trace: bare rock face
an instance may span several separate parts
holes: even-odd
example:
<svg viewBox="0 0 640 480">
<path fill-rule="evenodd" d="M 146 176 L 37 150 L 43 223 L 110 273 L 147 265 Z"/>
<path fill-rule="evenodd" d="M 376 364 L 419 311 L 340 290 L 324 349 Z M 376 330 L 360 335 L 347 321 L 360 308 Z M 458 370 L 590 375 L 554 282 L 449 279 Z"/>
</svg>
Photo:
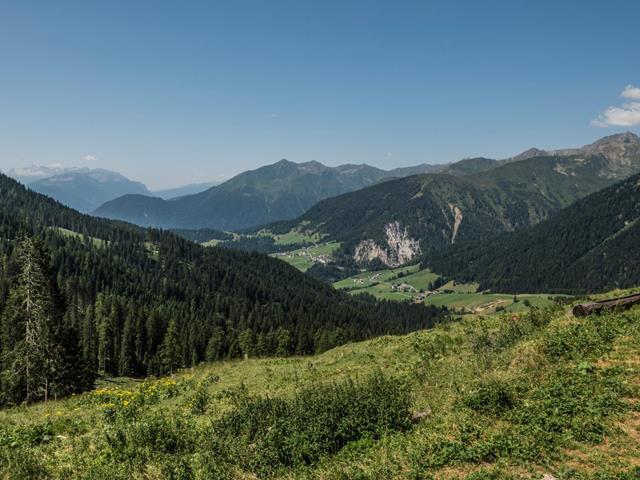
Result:
<svg viewBox="0 0 640 480">
<path fill-rule="evenodd" d="M 454 220 L 453 223 L 451 243 L 455 243 L 455 240 L 461 223 L 463 218 L 462 210 L 457 206 L 453 204 L 449 203 L 448 205 Z"/>
<path fill-rule="evenodd" d="M 369 262 L 378 259 L 387 266 L 392 267 L 397 267 L 411 260 L 421 252 L 419 241 L 410 237 L 406 229 L 402 229 L 400 223 L 396 221 L 385 225 L 386 245 L 381 246 L 371 239 L 363 240 L 356 246 L 354 254 L 354 259 L 359 262 Z"/>
</svg>

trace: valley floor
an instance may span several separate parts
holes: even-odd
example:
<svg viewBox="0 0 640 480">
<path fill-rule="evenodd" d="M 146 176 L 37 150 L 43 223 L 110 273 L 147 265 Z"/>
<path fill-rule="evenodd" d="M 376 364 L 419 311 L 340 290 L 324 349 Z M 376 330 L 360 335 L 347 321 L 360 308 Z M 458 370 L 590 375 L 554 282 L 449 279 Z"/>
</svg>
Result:
<svg viewBox="0 0 640 480">
<path fill-rule="evenodd" d="M 415 264 L 396 268 L 362 272 L 334 283 L 334 287 L 348 292 L 354 295 L 366 293 L 385 300 L 421 302 L 438 306 L 445 306 L 459 314 L 491 314 L 497 311 L 518 312 L 527 310 L 529 306 L 545 307 L 553 304 L 552 294 L 520 294 L 515 296 L 511 294 L 483 292 L 478 291 L 478 284 L 458 284 L 452 281 L 431 290 L 430 286 L 440 278 L 428 269 L 420 269 L 419 265 Z M 340 244 L 336 242 L 326 242 L 271 255 L 305 272 L 316 263 L 326 264 L 331 261 L 333 252 L 340 248 Z"/>
<path fill-rule="evenodd" d="M 564 308 L 556 308 L 493 316 L 465 316 L 463 320 L 405 336 L 381 338 L 343 346 L 314 357 L 234 360 L 205 365 L 158 380 L 109 379 L 93 392 L 64 400 L 0 411 L 0 478 L 278 478 L 371 479 L 405 478 L 470 479 L 548 478 L 565 479 L 640 479 L 640 309 L 577 320 Z M 297 398 L 304 392 L 353 379 L 365 379 L 370 375 L 396 379 L 409 390 L 411 412 L 422 418 L 407 429 L 390 429 L 380 438 L 363 437 L 319 458 L 286 463 L 286 456 L 272 456 L 267 466 L 237 461 L 215 464 L 206 458 L 212 422 L 233 420 L 244 433 L 236 438 L 240 446 L 253 429 L 261 429 L 259 418 L 243 419 L 237 414 L 257 397 L 264 397 L 263 406 L 273 400 Z M 248 458 L 278 451 L 276 447 L 247 442 Z M 323 419 L 309 418 L 320 429 Z M 294 442 L 305 442 L 304 429 Z"/>
</svg>

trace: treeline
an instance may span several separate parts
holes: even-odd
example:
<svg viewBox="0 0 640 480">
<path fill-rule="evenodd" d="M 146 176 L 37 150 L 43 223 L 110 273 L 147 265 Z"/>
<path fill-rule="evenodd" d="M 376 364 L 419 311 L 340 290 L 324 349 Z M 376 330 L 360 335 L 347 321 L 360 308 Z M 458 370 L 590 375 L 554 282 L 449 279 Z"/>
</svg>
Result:
<svg viewBox="0 0 640 480">
<path fill-rule="evenodd" d="M 0 175 L 0 315 L 3 331 L 0 355 L 6 359 L 25 335 L 25 320 L 16 321 L 11 306 L 13 296 L 21 297 L 20 279 L 28 265 L 21 254 L 21 244 L 35 237 L 41 268 L 49 280 L 48 296 L 58 299 L 55 309 L 43 308 L 52 325 L 51 332 L 59 332 L 69 345 L 66 364 L 76 384 L 67 380 L 60 393 L 85 389 L 95 375 L 126 375 L 141 376 L 166 373 L 204 361 L 239 356 L 310 354 L 350 341 L 360 340 L 383 334 L 397 334 L 430 327 L 447 313 L 438 308 L 349 297 L 279 261 L 262 254 L 215 248 L 204 248 L 168 232 L 141 229 L 130 225 L 82 215 L 47 198 L 29 191 L 9 178 Z M 11 390 L 4 374 L 0 376 L 3 405 L 44 398 L 44 391 L 28 396 L 21 386 Z M 4 361 L 3 372 L 12 376 L 10 365 Z"/>
</svg>

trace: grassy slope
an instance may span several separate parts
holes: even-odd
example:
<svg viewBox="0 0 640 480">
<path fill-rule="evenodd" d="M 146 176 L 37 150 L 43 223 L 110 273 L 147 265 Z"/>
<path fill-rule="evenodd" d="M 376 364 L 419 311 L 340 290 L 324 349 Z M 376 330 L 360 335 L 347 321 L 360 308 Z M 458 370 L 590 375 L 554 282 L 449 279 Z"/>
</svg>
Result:
<svg viewBox="0 0 640 480">
<path fill-rule="evenodd" d="M 293 250 L 284 254 L 274 254 L 271 255 L 288 263 L 303 272 L 305 272 L 316 263 L 313 258 L 321 255 L 330 258 L 333 252 L 340 248 L 340 244 L 336 242 L 330 242 Z"/>
<path fill-rule="evenodd" d="M 40 467 L 52 478 L 99 478 L 116 466 L 107 439 L 114 434 L 113 425 L 106 420 L 115 412 L 127 412 L 126 402 L 139 391 L 158 400 L 143 408 L 171 418 L 189 419 L 195 425 L 186 434 L 195 441 L 196 431 L 233 408 L 230 400 L 246 389 L 251 396 L 290 397 L 303 387 L 379 372 L 405 380 L 411 387 L 414 411 L 429 412 L 426 418 L 407 433 L 390 433 L 377 442 L 364 439 L 309 467 L 280 470 L 274 475 L 286 478 L 467 478 L 471 479 L 538 478 L 550 472 L 558 479 L 580 479 L 637 478 L 640 453 L 640 308 L 627 313 L 574 320 L 564 311 L 517 317 L 468 317 L 463 322 L 401 337 L 384 337 L 335 349 L 313 358 L 255 359 L 211 364 L 148 385 L 124 379 L 108 383 L 107 388 L 70 399 L 0 412 L 0 468 L 5 478 L 35 478 Z M 135 460 L 143 465 L 132 478 L 167 478 L 172 457 L 157 453 Z M 220 381 L 204 385 L 211 401 L 203 413 L 193 414 L 194 392 L 204 379 L 218 376 Z M 233 471 L 231 477 L 254 478 L 249 472 Z M 184 462 L 194 462 L 198 452 L 194 453 L 180 458 Z"/>
</svg>

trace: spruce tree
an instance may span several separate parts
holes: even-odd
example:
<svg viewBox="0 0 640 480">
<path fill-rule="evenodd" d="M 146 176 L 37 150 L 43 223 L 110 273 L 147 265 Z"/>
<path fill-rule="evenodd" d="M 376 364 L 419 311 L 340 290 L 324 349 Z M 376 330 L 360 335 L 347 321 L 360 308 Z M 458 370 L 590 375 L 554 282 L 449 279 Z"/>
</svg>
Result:
<svg viewBox="0 0 640 480">
<path fill-rule="evenodd" d="M 171 374 L 178 368 L 179 369 L 182 356 L 179 339 L 179 335 L 177 323 L 173 317 L 169 323 L 164 339 L 160 347 L 160 356 L 163 370 Z"/>
<path fill-rule="evenodd" d="M 56 330 L 59 326 L 60 316 L 56 309 L 54 295 L 48 273 L 47 258 L 40 241 L 27 237 L 18 246 L 18 258 L 20 270 L 4 311 L 2 320 L 3 342 L 2 382 L 4 399 L 10 403 L 31 402 L 42 398 L 46 400 L 63 370 L 61 347 L 54 342 Z"/>
</svg>

